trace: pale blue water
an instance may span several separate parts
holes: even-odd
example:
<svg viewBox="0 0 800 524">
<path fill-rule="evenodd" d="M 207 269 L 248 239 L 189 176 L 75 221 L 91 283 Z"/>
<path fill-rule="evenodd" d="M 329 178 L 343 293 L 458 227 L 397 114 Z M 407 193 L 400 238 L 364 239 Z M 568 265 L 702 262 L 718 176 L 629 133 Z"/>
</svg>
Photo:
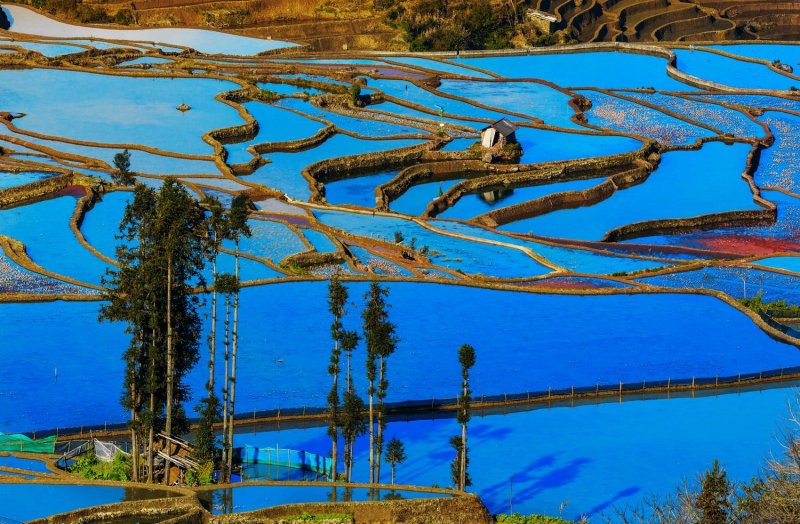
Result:
<svg viewBox="0 0 800 524">
<path fill-rule="evenodd" d="M 609 230 L 640 221 L 673 218 L 681 218 L 732 210 L 759 209 L 753 201 L 749 186 L 740 178 L 751 146 L 744 144 L 725 145 L 721 143 L 708 143 L 699 151 L 665 153 L 657 170 L 651 174 L 647 182 L 615 193 L 612 197 L 592 206 L 558 211 L 537 217 L 518 221 L 501 226 L 503 230 L 557 237 L 599 241 Z"/>
<path fill-rule="evenodd" d="M 11 237 L 24 243 L 28 254 L 32 260 L 47 270 L 88 283 L 99 285 L 101 276 L 109 265 L 86 249 L 80 244 L 68 225 L 78 200 L 70 196 L 63 196 L 19 207 L 0 210 L 0 233 Z"/>
<path fill-rule="evenodd" d="M 567 191 L 580 191 L 597 185 L 606 179 L 603 178 L 597 179 L 580 180 L 517 188 L 514 188 L 508 196 L 504 196 L 492 202 L 486 200 L 483 195 L 473 194 L 465 195 L 457 201 L 456 205 L 437 215 L 438 218 L 469 219 L 497 208 L 506 207 L 547 196 L 555 193 Z"/>
<path fill-rule="evenodd" d="M 452 80 L 443 80 L 438 90 L 453 95 L 467 98 L 502 110 L 520 113 L 542 119 L 547 124 L 560 127 L 571 128 L 580 127 L 569 119 L 575 112 L 569 104 L 571 96 L 545 85 L 531 82 L 483 82 Z"/>
<path fill-rule="evenodd" d="M 398 198 L 390 203 L 389 206 L 392 211 L 410 215 L 419 215 L 423 213 L 431 201 L 439 197 L 456 184 L 462 181 L 462 179 L 439 181 L 413 185 Z M 448 144 L 448 146 L 458 142 L 458 139 Z M 471 144 L 473 139 L 467 139 Z"/>
<path fill-rule="evenodd" d="M 293 109 L 314 117 L 328 122 L 340 129 L 363 136 L 377 138 L 404 135 L 428 134 L 428 131 L 415 127 L 372 120 L 368 120 L 342 115 L 319 108 L 308 102 L 293 98 L 285 98 L 276 103 L 280 106 Z"/>
<path fill-rule="evenodd" d="M 646 106 L 594 91 L 579 92 L 592 102 L 592 108 L 585 112 L 591 124 L 622 132 L 632 133 L 657 140 L 663 143 L 675 145 L 684 145 L 694 143 L 698 138 L 716 135 L 710 131 L 688 123 Z"/>
<path fill-rule="evenodd" d="M 348 248 L 356 258 L 364 264 L 370 267 L 375 274 L 393 276 L 412 276 L 411 272 L 381 257 L 375 256 L 365 249 L 354 246 L 349 246 Z"/>
<path fill-rule="evenodd" d="M 462 117 L 483 118 L 497 120 L 507 116 L 500 112 L 483 109 L 467 103 L 441 96 L 416 86 L 410 82 L 402 80 L 393 80 L 381 79 L 371 81 L 369 86 L 376 88 L 393 97 L 427 107 L 434 111 L 438 111 L 437 105 L 443 108 L 445 113 L 455 116 Z"/>
<path fill-rule="evenodd" d="M 315 148 L 295 153 L 276 153 L 268 155 L 271 162 L 265 165 L 248 177 L 249 181 L 263 184 L 282 191 L 295 199 L 305 200 L 309 198 L 311 194 L 307 181 L 301 175 L 302 169 L 316 162 L 330 158 L 403 148 L 420 143 L 420 140 L 361 140 L 344 135 L 337 134 Z"/>
<path fill-rule="evenodd" d="M 157 57 L 147 56 L 119 63 L 118 66 L 123 66 L 148 65 L 156 65 L 170 63 L 174 61 L 170 59 Z"/>
<path fill-rule="evenodd" d="M 0 172 L 0 189 L 5 189 L 42 180 L 55 176 L 57 173 L 37 172 L 23 172 L 19 173 L 5 172 Z"/>
<path fill-rule="evenodd" d="M 800 256 L 786 256 L 782 257 L 772 257 L 759 260 L 754 263 L 758 265 L 800 273 Z"/>
<path fill-rule="evenodd" d="M 710 468 L 715 458 L 725 466 L 730 480 L 742 483 L 757 474 L 768 457 L 782 453 L 775 436 L 786 427 L 787 402 L 795 400 L 796 389 L 789 387 L 712 396 L 600 403 L 568 407 L 542 408 L 508 413 L 486 412 L 474 416 L 469 426 L 471 491 L 478 493 L 493 513 L 510 512 L 513 489 L 513 512 L 558 515 L 561 502 L 568 501 L 563 517 L 574 520 L 583 513 L 600 522 L 600 513 L 614 518 L 614 508 L 639 504 L 652 495 L 671 496 L 684 480 L 694 481 L 696 475 Z M 398 437 L 405 445 L 408 461 L 397 466 L 396 482 L 423 485 L 450 486 L 449 465 L 455 455 L 448 443 L 449 437 L 460 433 L 460 427 L 453 418 L 420 418 L 416 420 L 392 420 L 386 430 L 387 438 Z M 328 453 L 331 444 L 323 426 L 237 434 L 237 444 L 290 446 L 317 453 Z M 365 482 L 368 472 L 366 445 L 362 439 L 357 447 L 354 479 Z M 388 466 L 382 467 L 382 480 L 388 481 Z"/>
<path fill-rule="evenodd" d="M 0 515 L 6 518 L 21 521 L 37 519 L 82 508 L 131 500 L 142 500 L 172 496 L 170 492 L 137 488 L 128 488 L 104 486 L 37 484 L 3 484 L 0 490 Z"/>
<path fill-rule="evenodd" d="M 463 223 L 442 220 L 440 221 L 432 221 L 431 225 L 438 229 L 455 232 L 469 236 L 488 239 L 526 247 L 556 264 L 572 271 L 599 274 L 608 274 L 623 271 L 629 272 L 667 265 L 666 263 L 657 261 L 645 260 L 599 253 L 591 251 L 550 245 L 521 239 Z"/>
<path fill-rule="evenodd" d="M 130 168 L 133 172 L 152 175 L 218 174 L 218 169 L 212 161 L 196 160 L 168 157 L 130 148 L 131 162 Z M 94 147 L 71 144 L 64 142 L 34 138 L 19 134 L 14 136 L 32 143 L 45 146 L 55 150 L 104 161 L 109 167 L 113 167 L 113 159 L 116 154 L 122 152 L 122 148 L 108 147 Z M 95 172 L 95 176 L 108 177 L 104 174 L 99 174 Z M 18 150 L 23 148 L 14 144 L 13 148 Z"/>
<path fill-rule="evenodd" d="M 713 53 L 696 50 L 675 50 L 678 69 L 696 77 L 715 82 L 730 87 L 748 89 L 766 89 L 787 90 L 793 86 L 800 87 L 800 81 L 788 77 L 774 72 L 765 65 L 737 60 Z"/>
<path fill-rule="evenodd" d="M 376 198 L 375 189 L 379 186 L 392 180 L 397 175 L 398 170 L 382 172 L 360 176 L 355 176 L 332 182 L 325 183 L 325 197 L 327 202 L 335 205 L 348 204 L 364 207 L 371 208 L 375 207 Z"/>
<path fill-rule="evenodd" d="M 453 118 L 439 117 L 436 108 L 428 106 L 435 114 L 426 113 L 403 105 L 388 101 L 385 101 L 378 104 L 371 105 L 366 109 L 386 112 L 401 116 L 406 116 L 438 122 L 443 122 L 470 128 L 476 130 L 485 127 L 483 123 L 466 120 L 461 120 Z M 479 138 L 473 138 L 470 143 L 475 143 Z M 447 148 L 450 144 L 444 146 L 443 150 L 449 150 Z"/>
<path fill-rule="evenodd" d="M 390 283 L 391 319 L 398 324 L 399 347 L 388 363 L 389 401 L 455 397 L 460 381 L 456 351 L 462 343 L 471 343 L 478 353 L 471 384 L 475 395 L 499 395 L 563 387 L 723 375 L 800 365 L 798 350 L 769 338 L 744 315 L 712 297 L 685 295 L 646 295 L 578 296 L 516 293 L 437 284 Z M 124 362 L 119 357 L 129 341 L 120 324 L 97 323 L 98 303 L 48 302 L 0 304 L 0 329 L 4 334 L 0 357 L 7 364 L 0 368 L 0 431 L 9 432 L 125 421 L 126 414 L 117 402 Z M 241 300 L 237 409 L 241 413 L 264 409 L 325 405 L 326 388 L 319 388 L 320 381 L 327 381 L 328 349 L 330 345 L 325 281 L 274 285 L 242 289 Z M 360 325 L 360 310 L 367 283 L 349 284 L 350 296 L 345 323 L 351 330 Z M 201 349 L 201 360 L 187 378 L 195 396 L 201 392 L 207 376 L 207 349 Z M 363 393 L 365 384 L 361 371 L 364 355 L 361 347 L 354 353 L 355 384 Z M 481 322 L 466 322 L 477 304 L 481 307 Z M 456 331 L 442 329 L 442 325 L 459 325 Z M 17 351 L 22 343 L 28 351 Z"/>
<path fill-rule="evenodd" d="M 667 76 L 665 58 L 619 52 L 604 52 L 598 52 L 567 54 L 544 54 L 510 57 L 462 58 L 465 64 L 491 71 L 510 78 L 537 78 L 547 80 L 564 87 L 638 88 L 651 87 L 661 90 L 684 91 L 692 88 Z M 608 71 L 614 71 L 613 76 Z"/>
<path fill-rule="evenodd" d="M 344 487 L 332 488 L 331 484 L 316 486 L 239 486 L 229 490 L 212 490 L 198 492 L 199 499 L 207 506 L 211 508 L 211 513 L 215 515 L 237 513 L 286 504 L 341 501 L 370 501 L 368 488 L 351 488 L 347 491 Z M 377 496 L 379 501 L 387 495 L 394 495 L 404 499 L 449 497 L 445 494 L 418 492 L 399 490 L 394 491 L 384 490 L 379 490 Z"/>
<path fill-rule="evenodd" d="M 11 456 L 0 456 L 0 466 L 40 473 L 52 473 L 46 466 L 45 462 L 38 460 L 28 459 Z"/>
<path fill-rule="evenodd" d="M 779 187 L 791 192 L 800 192 L 800 158 L 797 154 L 797 138 L 800 134 L 800 117 L 784 113 L 769 111 L 760 119 L 769 125 L 775 135 L 775 141 L 772 147 L 764 150 L 755 177 L 755 183 L 761 187 Z"/>
<path fill-rule="evenodd" d="M 479 78 L 492 78 L 484 73 L 459 65 L 458 60 L 452 61 L 442 61 L 416 57 L 400 57 L 390 56 L 385 59 L 413 66 L 418 66 L 430 70 L 446 73 L 450 73 Z"/>
<path fill-rule="evenodd" d="M 707 104 L 683 98 L 660 94 L 650 94 L 624 93 L 628 96 L 649 102 L 677 113 L 712 126 L 738 137 L 761 137 L 765 135 L 764 129 L 748 118 L 741 112 L 729 109 L 719 105 Z M 733 103 L 739 103 L 736 98 L 726 95 L 710 98 L 719 101 Z"/>
<path fill-rule="evenodd" d="M 52 44 L 18 41 L 12 41 L 7 44 L 21 47 L 30 51 L 38 52 L 47 57 L 54 57 L 74 53 L 80 53 L 88 50 L 82 47 L 57 43 Z"/>
<path fill-rule="evenodd" d="M 13 123 L 20 128 L 55 136 L 64 136 L 79 140 L 123 144 L 143 144 L 169 151 L 197 154 L 211 154 L 213 149 L 200 138 L 204 132 L 242 123 L 241 119 L 233 108 L 214 100 L 217 93 L 239 87 L 233 83 L 208 79 L 176 79 L 111 76 L 59 70 L 29 69 L 0 72 L 0 84 L 8 111 L 27 113 Z M 48 110 L 53 91 L 59 93 L 59 111 Z M 190 105 L 193 109 L 182 113 L 175 108 L 182 103 Z"/>
<path fill-rule="evenodd" d="M 707 47 L 746 57 L 755 58 L 771 62 L 775 60 L 779 60 L 783 63 L 791 66 L 797 69 L 797 63 L 800 62 L 800 46 L 789 43 L 784 44 L 758 44 L 754 45 L 740 44 L 712 45 Z"/>
<path fill-rule="evenodd" d="M 466 273 L 506 277 L 529 277 L 548 273 L 549 269 L 543 266 L 521 251 L 485 243 L 474 242 L 433 232 L 409 220 L 382 216 L 371 217 L 367 222 L 362 215 L 333 211 L 318 211 L 314 214 L 321 222 L 357 235 L 366 236 L 376 235 L 388 241 L 393 241 L 395 232 L 401 232 L 407 242 L 414 238 L 418 247 L 426 246 L 432 250 L 427 256 L 435 264 L 452 269 L 462 270 Z"/>
<path fill-rule="evenodd" d="M 240 249 L 242 253 L 246 253 L 256 257 L 270 259 L 276 264 L 289 255 L 308 250 L 299 237 L 287 225 L 277 222 L 250 219 L 249 223 L 252 233 L 251 237 L 240 237 Z M 232 251 L 236 248 L 234 242 L 227 240 L 222 243 L 223 247 Z"/>
<path fill-rule="evenodd" d="M 755 297 L 760 291 L 763 295 L 765 301 L 784 300 L 791 304 L 800 305 L 800 276 L 783 274 L 767 270 L 751 269 L 746 270 L 733 267 L 710 267 L 697 270 L 639 279 L 648 284 L 670 287 L 690 288 L 694 287 L 720 290 L 737 299 Z"/>
<path fill-rule="evenodd" d="M 516 133 L 517 138 L 523 149 L 523 155 L 520 162 L 524 164 L 565 160 L 617 154 L 637 150 L 642 146 L 640 141 L 628 137 L 576 134 L 532 128 L 520 128 Z"/>
<path fill-rule="evenodd" d="M 181 177 L 181 181 L 197 185 L 208 186 L 213 188 L 225 190 L 233 192 L 237 192 L 250 189 L 250 187 L 230 179 L 226 178 L 188 177 Z"/>
<path fill-rule="evenodd" d="M 251 145 L 272 142 L 280 142 L 303 139 L 312 136 L 325 126 L 324 125 L 295 113 L 281 109 L 280 107 L 259 102 L 250 102 L 243 105 L 259 124 L 259 132 L 252 140 L 234 144 L 226 144 L 225 147 L 228 152 L 227 164 L 234 164 L 249 162 L 253 157 L 246 149 Z"/>
<path fill-rule="evenodd" d="M 337 247 L 327 235 L 321 232 L 311 229 L 302 229 L 303 234 L 309 242 L 313 245 L 315 250 L 322 253 L 329 252 L 333 252 L 337 251 Z"/>
<path fill-rule="evenodd" d="M 296 44 L 274 40 L 266 40 L 207 30 L 180 28 L 126 29 L 110 29 L 66 24 L 46 17 L 23 7 L 11 5 L 2 7 L 11 22 L 12 31 L 27 34 L 56 37 L 83 38 L 87 37 L 139 41 L 153 41 L 193 48 L 201 53 L 210 54 L 254 55 L 268 50 L 292 46 Z"/>
</svg>

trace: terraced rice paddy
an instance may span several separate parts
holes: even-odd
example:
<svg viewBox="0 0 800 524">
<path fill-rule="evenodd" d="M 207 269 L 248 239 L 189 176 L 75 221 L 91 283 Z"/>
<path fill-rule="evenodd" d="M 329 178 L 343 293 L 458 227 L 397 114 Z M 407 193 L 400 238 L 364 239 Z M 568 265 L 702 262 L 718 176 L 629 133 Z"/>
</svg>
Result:
<svg viewBox="0 0 800 524">
<path fill-rule="evenodd" d="M 180 30 L 111 35 L 83 28 L 70 31 L 50 20 L 37 28 L 30 24 L 41 16 L 12 5 L 14 42 L 5 39 L 0 64 L 0 80 L 4 105 L 0 109 L 0 333 L 0 432 L 66 433 L 125 423 L 127 413 L 118 402 L 128 338 L 121 323 L 98 323 L 106 271 L 116 267 L 117 228 L 133 193 L 112 183 L 115 155 L 128 148 L 136 181 L 155 187 L 177 176 L 199 200 L 214 195 L 227 207 L 236 194 L 250 194 L 252 237 L 242 239 L 237 414 L 253 418 L 278 412 L 317 413 L 326 405 L 330 335 L 325 281 L 338 271 L 351 293 L 344 325 L 357 330 L 368 280 L 384 281 L 400 343 L 390 362 L 388 403 L 400 410 L 452 403 L 461 382 L 455 350 L 464 342 L 478 349 L 471 384 L 474 397 L 495 403 L 520 402 L 526 409 L 482 413 L 471 426 L 473 486 L 492 512 L 508 511 L 508 482 L 514 481 L 514 511 L 556 514 L 568 498 L 565 517 L 596 516 L 665 493 L 719 457 L 736 480 L 751 477 L 771 449 L 800 365 L 796 334 L 765 321 L 736 300 L 756 296 L 800 305 L 800 217 L 795 80 L 751 59 L 795 61 L 794 49 L 771 45 L 725 46 L 725 55 L 679 45 L 674 68 L 668 49 L 618 46 L 516 56 L 311 56 L 290 48 L 273 57 L 256 54 L 285 44 L 210 32 L 192 36 Z M 448 436 L 457 429 L 452 419 L 423 413 L 419 418 L 393 418 L 387 431 L 404 439 L 410 458 L 398 471 L 399 482 L 446 486 L 450 482 Z M 123 499 L 123 488 L 34 485 L 15 475 L 37 476 L 21 459 L 1 458 L 3 499 L 49 500 L 34 511 L 0 515 L 20 520 Z M 329 491 L 236 487 L 230 508 L 210 492 L 211 509 L 220 514 L 292 501 L 325 501 Z M 279 445 L 326 455 L 331 444 L 314 424 L 295 429 L 243 430 L 234 444 Z M 693 387 L 721 381 L 719 395 L 624 401 L 634 391 L 647 395 L 651 384 Z M 513 124 L 519 147 L 482 149 L 480 131 L 504 116 Z M 187 412 L 193 413 L 208 378 L 206 349 L 188 377 Z M 646 34 L 679 27 L 644 15 L 619 33 Z M 772 389 L 721 395 L 744 377 L 754 389 L 763 373 L 779 374 Z M 225 241 L 217 272 L 235 272 L 234 243 Z M 578 405 L 530 409 L 556 390 Z M 355 480 L 366 479 L 365 450 L 358 446 Z M 619 389 L 620 403 L 581 402 Z M 203 341 L 212 327 L 207 299 L 201 314 Z M 735 429 L 720 436 L 721 420 L 742 416 Z M 724 92 L 705 91 L 702 80 L 728 85 Z M 359 371 L 364 357 L 363 342 L 353 353 Z M 354 384 L 361 393 L 367 386 L 360 370 Z M 354 83 L 364 87 L 357 98 L 348 92 Z M 260 90 L 275 88 L 276 101 Z M 202 276 L 213 281 L 210 263 Z"/>
</svg>

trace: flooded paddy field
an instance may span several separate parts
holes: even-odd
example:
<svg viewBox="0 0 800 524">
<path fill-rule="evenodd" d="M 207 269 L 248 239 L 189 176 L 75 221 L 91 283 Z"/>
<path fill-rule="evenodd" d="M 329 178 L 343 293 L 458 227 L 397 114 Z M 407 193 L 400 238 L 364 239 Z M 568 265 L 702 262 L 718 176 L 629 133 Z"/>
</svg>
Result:
<svg viewBox="0 0 800 524">
<path fill-rule="evenodd" d="M 567 499 L 564 517 L 595 516 L 666 493 L 719 458 L 737 481 L 754 476 L 771 450 L 800 366 L 795 318 L 766 319 L 742 298 L 800 304 L 800 177 L 797 78 L 770 68 L 771 61 L 797 62 L 795 46 L 733 45 L 702 47 L 591 46 L 515 55 L 312 55 L 289 44 L 208 31 L 169 29 L 126 31 L 68 26 L 20 6 L 3 6 L 12 26 L 0 42 L 0 228 L 0 358 L 0 433 L 50 434 L 121 427 L 129 413 L 119 402 L 130 338 L 123 323 L 97 321 L 106 300 L 108 271 L 119 270 L 119 226 L 135 193 L 118 183 L 121 172 L 154 189 L 176 178 L 198 202 L 214 196 L 228 209 L 238 194 L 253 200 L 246 219 L 253 236 L 221 242 L 216 273 L 237 273 L 243 286 L 238 299 L 237 416 L 323 411 L 329 386 L 330 322 L 327 282 L 336 273 L 350 293 L 343 326 L 358 331 L 370 280 L 386 287 L 399 342 L 389 362 L 387 402 L 394 410 L 386 435 L 402 438 L 411 459 L 397 468 L 399 483 L 450 486 L 448 437 L 459 430 L 455 421 L 431 408 L 454 403 L 461 381 L 456 349 L 471 343 L 478 353 L 470 384 L 475 401 L 523 404 L 481 411 L 470 424 L 472 488 L 493 512 L 509 511 L 512 484 L 514 511 L 556 514 Z M 42 472 L 19 458 L 0 457 L 4 478 L 0 499 L 48 500 L 32 513 L 0 511 L 3 517 L 23 520 L 133 497 L 125 488 L 24 483 Z M 191 283 L 199 300 L 199 360 L 186 374 L 185 411 L 193 419 L 207 381 L 214 267 L 208 259 Z M 331 447 L 324 428 L 305 422 L 298 428 L 241 429 L 234 444 L 287 447 L 327 456 Z M 329 493 L 252 486 L 233 489 L 233 506 L 242 511 L 283 503 L 327 500 Z M 352 353 L 355 390 L 365 393 L 363 340 Z M 687 390 L 655 398 L 634 397 L 665 380 Z M 354 481 L 367 481 L 365 443 L 357 444 Z M 619 397 L 613 403 L 574 398 L 619 387 Z M 541 396 L 572 390 L 573 403 L 544 406 Z M 724 395 L 723 386 L 744 377 L 751 389 Z M 694 391 L 695 381 L 720 381 L 716 392 Z M 728 432 L 719 428 L 734 416 L 743 421 Z M 207 492 L 212 507 L 230 494 Z"/>
</svg>

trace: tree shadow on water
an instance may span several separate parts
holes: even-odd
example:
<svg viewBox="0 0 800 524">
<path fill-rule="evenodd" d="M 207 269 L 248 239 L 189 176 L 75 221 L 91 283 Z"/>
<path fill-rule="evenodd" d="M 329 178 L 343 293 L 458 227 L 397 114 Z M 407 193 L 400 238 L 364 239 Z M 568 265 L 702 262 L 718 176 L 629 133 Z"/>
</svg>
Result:
<svg viewBox="0 0 800 524">
<path fill-rule="evenodd" d="M 560 463 L 558 454 L 549 454 L 541 457 L 514 472 L 508 471 L 508 480 L 498 483 L 480 491 L 480 495 L 489 502 L 492 507 L 501 507 L 508 502 L 510 482 L 513 475 L 513 499 L 519 501 L 531 499 L 545 491 L 559 488 L 568 485 L 578 478 L 583 468 L 592 461 L 588 458 L 576 458 L 564 463 Z"/>
<path fill-rule="evenodd" d="M 590 516 L 601 513 L 610 508 L 618 502 L 626 498 L 631 497 L 641 492 L 641 488 L 637 486 L 634 486 L 621 490 L 615 495 L 607 500 L 593 507 L 585 513 L 586 516 Z"/>
</svg>

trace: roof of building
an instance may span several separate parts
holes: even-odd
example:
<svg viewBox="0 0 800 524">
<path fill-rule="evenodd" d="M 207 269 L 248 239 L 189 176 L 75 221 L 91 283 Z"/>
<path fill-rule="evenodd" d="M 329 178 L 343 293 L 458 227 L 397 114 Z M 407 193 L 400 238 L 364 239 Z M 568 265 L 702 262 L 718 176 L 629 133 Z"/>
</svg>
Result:
<svg viewBox="0 0 800 524">
<path fill-rule="evenodd" d="M 493 128 L 502 135 L 506 136 L 510 136 L 511 134 L 515 133 L 518 128 L 508 120 L 504 118 L 495 122 L 483 130 Z"/>
</svg>

